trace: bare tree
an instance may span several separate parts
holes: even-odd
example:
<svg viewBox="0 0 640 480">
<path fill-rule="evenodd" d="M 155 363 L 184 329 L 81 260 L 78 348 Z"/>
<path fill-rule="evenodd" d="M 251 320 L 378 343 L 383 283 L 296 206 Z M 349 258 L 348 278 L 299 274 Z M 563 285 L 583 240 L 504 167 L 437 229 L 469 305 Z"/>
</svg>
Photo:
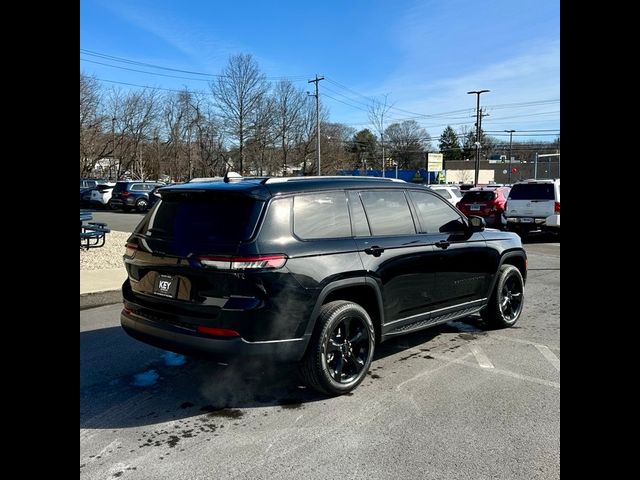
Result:
<svg viewBox="0 0 640 480">
<path fill-rule="evenodd" d="M 295 146 L 294 150 L 296 154 L 298 163 L 302 163 L 302 174 L 307 176 L 307 162 L 311 155 L 316 153 L 316 108 L 315 101 L 310 100 L 313 97 L 307 97 L 307 100 L 302 108 L 299 121 L 292 132 Z M 328 113 L 325 108 L 321 106 L 319 114 L 321 125 L 327 123 L 328 117 Z M 309 172 L 317 174 L 317 168 L 314 161 L 309 168 Z M 324 171 L 330 170 L 327 166 Z"/>
<path fill-rule="evenodd" d="M 111 154 L 109 139 L 105 131 L 106 123 L 106 117 L 102 111 L 102 94 L 98 81 L 93 77 L 89 77 L 81 73 L 80 76 L 80 176 L 86 176 L 91 174 L 99 160 L 105 156 Z"/>
<path fill-rule="evenodd" d="M 431 147 L 431 138 L 427 131 L 423 128 L 414 120 L 409 120 L 399 123 L 395 123 L 389 126 L 385 131 L 394 158 L 402 168 L 418 168 L 424 165 L 424 155 Z"/>
<path fill-rule="evenodd" d="M 265 94 L 262 98 L 250 118 L 250 127 L 251 135 L 248 140 L 250 144 L 251 166 L 252 173 L 259 175 L 263 175 L 265 170 L 272 171 L 278 171 L 274 167 L 273 163 L 274 157 L 275 125 L 274 119 L 275 115 L 275 100 L 271 97 Z"/>
<path fill-rule="evenodd" d="M 385 115 L 393 105 L 388 105 L 388 94 L 383 94 L 383 101 L 379 101 L 375 99 L 372 100 L 372 104 L 368 108 L 368 116 L 370 121 L 380 137 L 381 155 L 381 167 L 384 172 L 385 167 L 384 162 L 385 162 L 384 123 Z"/>
<path fill-rule="evenodd" d="M 283 170 L 287 169 L 288 154 L 293 144 L 293 131 L 300 122 L 303 109 L 307 100 L 305 92 L 295 88 L 289 80 L 282 80 L 275 85 L 274 94 L 275 108 L 276 134 L 281 146 Z"/>
<path fill-rule="evenodd" d="M 123 100 L 121 109 L 120 122 L 123 138 L 120 154 L 120 162 L 117 177 L 121 178 L 127 173 L 136 178 L 145 179 L 148 175 L 146 161 L 143 152 L 144 143 L 153 137 L 153 129 L 157 114 L 159 96 L 157 91 L 149 89 L 138 91 L 131 91 L 127 93 Z"/>
<path fill-rule="evenodd" d="M 260 71 L 258 64 L 250 54 L 241 54 L 230 57 L 227 66 L 223 71 L 221 76 L 215 81 L 210 83 L 210 87 L 222 119 L 229 132 L 238 141 L 240 174 L 244 171 L 244 146 L 245 140 L 250 132 L 249 118 L 257 108 L 262 97 L 268 92 L 269 86 L 264 75 Z"/>
</svg>

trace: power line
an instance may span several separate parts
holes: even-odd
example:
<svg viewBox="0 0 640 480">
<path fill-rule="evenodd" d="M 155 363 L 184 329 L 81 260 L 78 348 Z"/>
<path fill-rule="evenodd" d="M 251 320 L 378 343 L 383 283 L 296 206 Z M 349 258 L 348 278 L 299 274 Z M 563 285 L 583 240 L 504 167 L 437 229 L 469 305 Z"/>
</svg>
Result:
<svg viewBox="0 0 640 480">
<path fill-rule="evenodd" d="M 110 55 L 81 48 L 80 52 L 84 54 L 112 61 L 142 66 L 174 72 L 220 78 L 229 78 L 226 75 L 214 74 L 202 72 L 185 70 L 169 67 L 143 62 L 133 60 L 121 57 Z M 266 79 L 275 80 L 287 79 L 293 81 L 302 81 L 307 77 L 300 75 L 286 76 L 283 75 L 279 76 L 267 76 Z M 124 68 L 116 66 L 104 64 L 104 65 L 116 68 Z M 100 63 L 98 62 L 80 58 L 81 60 L 90 61 L 93 63 Z M 158 73 L 150 72 L 141 72 L 158 75 Z M 203 79 L 191 79 L 194 80 L 205 80 Z M 178 78 L 185 78 L 183 77 L 175 77 Z"/>
</svg>

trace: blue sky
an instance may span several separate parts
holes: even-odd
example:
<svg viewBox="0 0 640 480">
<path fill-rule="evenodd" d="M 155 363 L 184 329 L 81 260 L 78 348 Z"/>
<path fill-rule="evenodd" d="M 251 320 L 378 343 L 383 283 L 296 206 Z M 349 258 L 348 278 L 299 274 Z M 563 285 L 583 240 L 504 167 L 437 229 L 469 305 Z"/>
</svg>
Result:
<svg viewBox="0 0 640 480">
<path fill-rule="evenodd" d="M 190 71 L 219 74 L 231 54 L 251 53 L 269 78 L 289 77 L 298 87 L 311 91 L 313 86 L 306 81 L 318 74 L 326 77 L 320 84 L 322 104 L 329 109 L 331 121 L 341 122 L 359 129 L 370 126 L 366 110 L 369 100 L 386 94 L 393 107 L 387 115 L 388 120 L 416 119 L 435 139 L 448 123 L 457 128 L 473 125 L 476 96 L 466 94 L 467 90 L 491 89 L 480 98 L 489 115 L 483 119 L 483 128 L 489 132 L 515 128 L 514 140 L 536 139 L 553 140 L 559 132 L 560 90 L 559 0 L 378 0 L 270 1 L 80 0 L 80 49 L 140 62 Z M 176 89 L 186 86 L 196 90 L 208 90 L 205 81 L 159 76 L 101 65 L 95 62 L 165 74 L 170 72 L 101 58 L 81 51 L 80 70 L 104 80 Z M 179 77 L 203 78 L 196 75 L 173 73 Z"/>
</svg>

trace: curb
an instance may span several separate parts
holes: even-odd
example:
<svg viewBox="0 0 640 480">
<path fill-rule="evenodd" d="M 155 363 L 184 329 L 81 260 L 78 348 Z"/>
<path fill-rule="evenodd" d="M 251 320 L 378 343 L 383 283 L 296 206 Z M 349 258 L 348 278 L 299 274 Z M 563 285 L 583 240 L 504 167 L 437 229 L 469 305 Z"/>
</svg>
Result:
<svg viewBox="0 0 640 480">
<path fill-rule="evenodd" d="M 95 292 L 80 294 L 80 310 L 92 308 L 107 305 L 122 303 L 122 292 L 120 288 L 116 290 L 112 290 Z"/>
</svg>

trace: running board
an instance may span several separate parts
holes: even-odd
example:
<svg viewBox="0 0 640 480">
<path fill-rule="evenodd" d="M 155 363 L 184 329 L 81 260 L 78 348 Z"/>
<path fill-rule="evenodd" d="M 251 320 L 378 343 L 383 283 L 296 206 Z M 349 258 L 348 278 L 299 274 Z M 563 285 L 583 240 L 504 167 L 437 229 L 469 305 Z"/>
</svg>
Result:
<svg viewBox="0 0 640 480">
<path fill-rule="evenodd" d="M 476 306 L 439 315 L 434 316 L 430 318 L 413 323 L 404 325 L 384 334 L 384 337 L 390 337 L 420 330 L 451 321 L 471 315 L 480 311 L 485 305 Z"/>
</svg>

